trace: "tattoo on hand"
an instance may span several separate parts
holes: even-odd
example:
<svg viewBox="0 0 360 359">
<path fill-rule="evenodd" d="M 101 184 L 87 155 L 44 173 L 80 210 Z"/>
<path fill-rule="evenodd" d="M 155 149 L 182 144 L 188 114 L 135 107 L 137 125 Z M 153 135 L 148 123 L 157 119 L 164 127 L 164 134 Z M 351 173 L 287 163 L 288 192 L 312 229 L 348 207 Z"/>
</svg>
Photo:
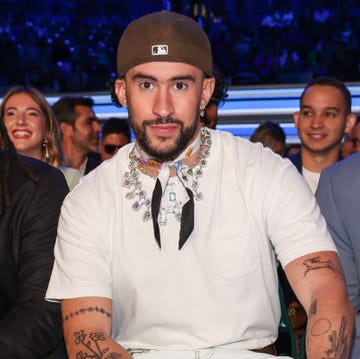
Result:
<svg viewBox="0 0 360 359">
<path fill-rule="evenodd" d="M 96 312 L 102 314 L 106 315 L 109 318 L 111 318 L 112 314 L 108 312 L 102 308 L 100 308 L 96 306 L 96 307 L 81 308 L 73 313 L 70 313 L 66 315 L 63 317 L 63 321 L 67 321 L 72 318 L 81 314 Z"/>
<path fill-rule="evenodd" d="M 346 333 L 346 321 L 345 317 L 342 317 L 340 327 L 338 331 L 334 330 L 328 335 L 328 339 L 330 343 L 330 348 L 324 352 L 324 354 L 321 359 L 346 359 L 349 349 L 349 339 Z M 331 322 L 323 317 L 315 322 L 311 329 L 311 336 L 319 336 L 323 335 L 331 330 Z"/>
<path fill-rule="evenodd" d="M 339 272 L 331 260 L 327 260 L 323 261 L 320 260 L 320 257 L 313 257 L 303 262 L 303 264 L 306 268 L 304 275 L 305 277 L 308 272 L 309 272 L 313 270 L 324 269 L 324 268 L 332 270 L 335 273 L 339 273 Z"/>
<path fill-rule="evenodd" d="M 105 336 L 101 333 L 97 332 L 93 333 L 90 333 L 88 337 L 84 330 L 79 330 L 81 331 L 74 332 L 75 340 L 75 344 L 85 347 L 84 351 L 82 350 L 76 353 L 76 359 L 121 359 L 122 357 L 121 353 L 109 352 L 109 347 L 102 349 L 100 347 L 99 342 L 105 340 Z"/>
</svg>

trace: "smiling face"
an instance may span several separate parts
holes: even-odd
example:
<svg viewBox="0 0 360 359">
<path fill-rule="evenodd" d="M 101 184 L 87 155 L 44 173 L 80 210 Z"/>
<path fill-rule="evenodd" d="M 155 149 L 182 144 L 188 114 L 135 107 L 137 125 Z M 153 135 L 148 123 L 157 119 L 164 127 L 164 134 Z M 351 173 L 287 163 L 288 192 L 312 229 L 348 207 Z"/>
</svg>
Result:
<svg viewBox="0 0 360 359">
<path fill-rule="evenodd" d="M 160 161 L 169 161 L 175 159 L 196 137 L 201 126 L 199 118 L 200 104 L 206 105 L 210 98 L 214 87 L 214 78 L 204 78 L 202 71 L 191 65 L 174 62 L 150 62 L 133 67 L 126 74 L 125 79 L 116 80 L 115 88 L 120 103 L 127 103 L 128 107 L 130 124 L 134 131 L 137 141 L 145 152 Z"/>
<path fill-rule="evenodd" d="M 42 145 L 47 132 L 45 122 L 44 116 L 38 104 L 33 100 L 31 96 L 25 93 L 16 93 L 9 97 L 5 104 L 3 119 L 10 138 L 19 154 L 40 159 L 42 158 Z"/>
<path fill-rule="evenodd" d="M 315 154 L 326 154 L 334 151 L 338 152 L 343 135 L 351 130 L 353 123 L 353 115 L 347 113 L 346 103 L 343 95 L 340 90 L 333 86 L 325 85 L 315 85 L 308 88 L 304 94 L 301 105 L 300 111 L 294 114 L 294 122 L 301 140 L 303 151 Z"/>
</svg>

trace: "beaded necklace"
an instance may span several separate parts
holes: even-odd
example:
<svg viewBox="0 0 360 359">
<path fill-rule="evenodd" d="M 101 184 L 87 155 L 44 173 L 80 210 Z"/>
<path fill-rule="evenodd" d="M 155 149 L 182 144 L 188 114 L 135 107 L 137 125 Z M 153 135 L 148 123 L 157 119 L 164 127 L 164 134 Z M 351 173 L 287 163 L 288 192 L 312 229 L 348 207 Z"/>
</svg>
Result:
<svg viewBox="0 0 360 359">
<path fill-rule="evenodd" d="M 130 152 L 129 157 L 129 171 L 125 172 L 122 183 L 123 187 L 128 189 L 125 195 L 125 199 L 134 200 L 131 208 L 135 211 L 140 211 L 143 207 L 144 211 L 142 217 L 143 221 L 148 221 L 152 218 L 151 211 L 151 196 L 146 193 L 139 178 L 141 172 L 151 176 L 144 167 L 144 165 L 151 165 L 160 169 L 164 166 L 173 166 L 177 169 L 175 178 L 170 177 L 163 192 L 165 196 L 162 201 L 163 205 L 161 206 L 159 216 L 159 225 L 167 225 L 167 215 L 172 213 L 178 221 L 181 221 L 182 206 L 186 203 L 187 199 L 178 198 L 175 188 L 181 183 L 184 187 L 188 187 L 192 192 L 196 200 L 201 201 L 203 196 L 199 189 L 199 183 L 198 179 L 203 175 L 203 170 L 207 163 L 207 158 L 210 154 L 211 142 L 211 136 L 209 131 L 203 126 L 200 131 L 200 137 L 199 154 L 195 165 L 192 168 L 184 164 L 179 160 L 167 163 L 162 163 L 152 159 L 147 158 L 144 153 L 139 151 L 135 144 Z M 195 152 L 194 147 L 195 140 L 183 153 L 182 159 L 188 157 Z"/>
</svg>

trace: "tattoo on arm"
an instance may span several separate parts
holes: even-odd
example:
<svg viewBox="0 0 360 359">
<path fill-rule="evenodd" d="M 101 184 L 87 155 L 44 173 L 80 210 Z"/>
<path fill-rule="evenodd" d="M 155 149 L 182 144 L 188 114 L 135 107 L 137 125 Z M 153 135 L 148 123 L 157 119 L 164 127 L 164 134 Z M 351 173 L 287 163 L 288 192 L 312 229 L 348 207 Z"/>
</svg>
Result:
<svg viewBox="0 0 360 359">
<path fill-rule="evenodd" d="M 70 319 L 79 315 L 82 314 L 95 312 L 106 315 L 109 318 L 111 318 L 112 314 L 108 312 L 102 308 L 100 308 L 96 306 L 97 307 L 92 307 L 82 308 L 72 313 L 70 313 L 64 316 L 63 318 L 63 322 L 66 321 L 70 320 Z"/>
<path fill-rule="evenodd" d="M 315 300 L 311 303 L 309 311 L 309 318 L 310 318 L 314 315 L 316 314 L 317 310 L 317 300 Z"/>
<path fill-rule="evenodd" d="M 347 325 L 346 318 L 342 317 L 340 326 L 339 330 L 331 330 L 331 322 L 325 318 L 321 318 L 317 320 L 314 324 L 311 329 L 311 336 L 319 336 L 324 335 L 328 333 L 328 339 L 330 343 L 330 348 L 323 353 L 321 359 L 346 359 L 349 351 L 349 345 L 350 339 L 346 334 L 346 329 Z"/>
<path fill-rule="evenodd" d="M 320 257 L 314 257 L 304 261 L 303 264 L 306 267 L 304 275 L 305 277 L 308 272 L 315 270 L 322 269 L 329 269 L 335 273 L 339 273 L 338 269 L 336 267 L 331 260 L 326 260 L 322 261 L 321 262 Z"/>
<path fill-rule="evenodd" d="M 99 343 L 100 342 L 106 339 L 103 333 L 95 332 L 91 333 L 87 336 L 84 330 L 74 332 L 75 340 L 75 344 L 82 347 L 83 350 L 78 351 L 76 354 L 76 359 L 122 359 L 121 353 L 109 352 L 110 348 L 106 347 L 102 349 Z"/>
</svg>

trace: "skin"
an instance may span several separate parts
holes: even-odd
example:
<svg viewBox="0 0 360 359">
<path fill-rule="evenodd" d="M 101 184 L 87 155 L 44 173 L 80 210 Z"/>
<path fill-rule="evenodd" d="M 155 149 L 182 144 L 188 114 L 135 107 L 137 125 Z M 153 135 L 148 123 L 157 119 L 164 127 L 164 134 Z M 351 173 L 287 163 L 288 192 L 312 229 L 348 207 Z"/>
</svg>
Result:
<svg viewBox="0 0 360 359">
<path fill-rule="evenodd" d="M 350 132 L 355 122 L 356 115 L 347 113 L 345 100 L 340 90 L 332 86 L 315 85 L 306 90 L 301 105 L 300 111 L 294 114 L 294 122 L 298 132 L 302 146 L 301 154 L 303 166 L 308 170 L 319 173 L 324 168 L 336 162 L 337 162 L 343 135 Z"/>
<path fill-rule="evenodd" d="M 42 145 L 47 133 L 45 123 L 45 119 L 38 104 L 26 93 L 18 93 L 11 96 L 6 103 L 4 113 L 4 122 L 10 138 L 14 144 L 16 150 L 19 154 L 41 160 L 42 158 Z"/>
<path fill-rule="evenodd" d="M 95 116 L 93 108 L 81 105 L 76 105 L 75 109 L 78 114 L 78 116 L 75 121 L 75 126 L 62 122 L 60 125 L 62 136 L 62 146 L 63 152 L 71 167 L 79 169 L 84 162 L 89 152 L 97 152 L 99 144 L 99 135 L 101 131 L 101 127 L 96 116 Z"/>
<path fill-rule="evenodd" d="M 348 359 L 352 335 L 354 328 L 354 311 L 352 305 L 348 296 L 341 266 L 337 254 L 333 252 L 324 251 L 311 254 L 298 258 L 291 262 L 284 268 L 285 272 L 294 291 L 304 308 L 308 317 L 306 343 L 307 359 L 329 359 L 333 358 Z"/>
<path fill-rule="evenodd" d="M 129 143 L 128 138 L 122 133 L 109 133 L 107 136 L 102 139 L 100 146 L 100 150 L 101 158 L 103 161 L 112 157 L 118 152 L 118 148 L 111 154 L 106 153 L 104 147 L 106 145 L 110 145 L 121 146 L 121 147 Z"/>
<path fill-rule="evenodd" d="M 352 131 L 346 136 L 344 141 L 342 144 L 341 149 L 343 157 L 347 157 L 360 151 L 360 122 L 358 122 L 354 127 Z"/>
<path fill-rule="evenodd" d="M 149 154 L 162 161 L 174 160 L 196 137 L 200 130 L 201 124 L 199 118 L 199 112 L 200 104 L 206 104 L 209 100 L 214 87 L 214 79 L 204 79 L 202 72 L 193 66 L 182 63 L 160 62 L 152 62 L 133 67 L 126 74 L 125 79 L 118 79 L 115 84 L 115 90 L 120 102 L 128 104 L 130 122 L 140 146 Z"/>
</svg>

